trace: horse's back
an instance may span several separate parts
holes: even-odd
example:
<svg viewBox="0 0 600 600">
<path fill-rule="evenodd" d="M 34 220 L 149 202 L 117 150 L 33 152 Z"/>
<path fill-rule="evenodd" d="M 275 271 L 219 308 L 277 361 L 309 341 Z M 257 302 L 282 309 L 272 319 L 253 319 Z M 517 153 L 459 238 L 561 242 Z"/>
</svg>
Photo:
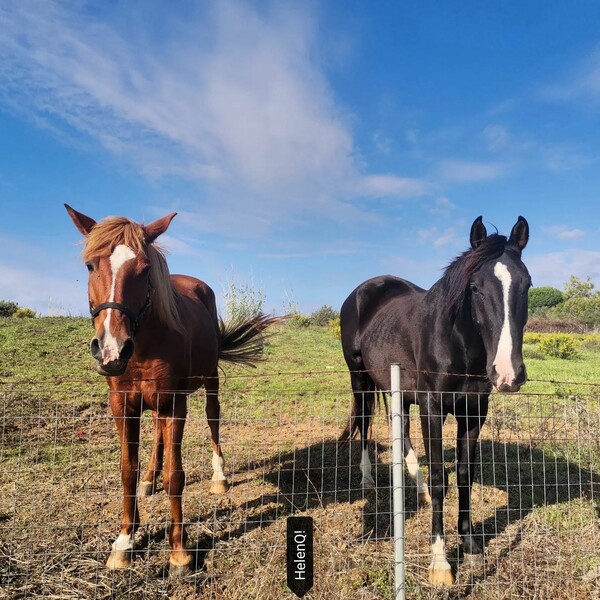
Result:
<svg viewBox="0 0 600 600">
<path fill-rule="evenodd" d="M 193 277 L 185 275 L 171 275 L 172 284 L 179 295 L 195 303 L 199 302 L 205 307 L 215 324 L 218 323 L 218 319 L 215 294 L 211 287 L 203 281 Z"/>
<path fill-rule="evenodd" d="M 373 320 L 390 302 L 415 293 L 424 293 L 423 289 L 408 281 L 391 275 L 386 275 L 369 279 L 355 288 L 344 302 L 340 311 L 340 320 L 342 344 L 346 361 L 351 368 L 360 368 L 361 356 L 361 334 Z"/>
</svg>

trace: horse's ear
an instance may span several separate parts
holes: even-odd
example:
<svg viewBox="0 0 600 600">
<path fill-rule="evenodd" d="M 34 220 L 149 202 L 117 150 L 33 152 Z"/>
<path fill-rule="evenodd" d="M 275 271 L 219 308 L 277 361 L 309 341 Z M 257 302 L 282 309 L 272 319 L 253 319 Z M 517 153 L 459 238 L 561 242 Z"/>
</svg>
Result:
<svg viewBox="0 0 600 600">
<path fill-rule="evenodd" d="M 79 231 L 85 236 L 87 236 L 96 224 L 95 220 L 75 210 L 66 203 L 64 205 L 73 222 Z"/>
<path fill-rule="evenodd" d="M 529 226 L 527 220 L 523 217 L 519 215 L 517 222 L 512 229 L 511 234 L 508 242 L 514 244 L 522 251 L 527 244 L 529 237 Z"/>
<path fill-rule="evenodd" d="M 482 216 L 479 216 L 473 223 L 471 228 L 470 235 L 470 243 L 472 248 L 475 249 L 481 244 L 481 242 L 487 238 L 487 231 L 485 226 L 482 221 Z"/>
<path fill-rule="evenodd" d="M 168 228 L 172 220 L 178 213 L 175 212 L 156 220 L 144 226 L 144 230 L 146 235 L 146 242 L 151 243 L 158 237 L 165 232 Z"/>
</svg>

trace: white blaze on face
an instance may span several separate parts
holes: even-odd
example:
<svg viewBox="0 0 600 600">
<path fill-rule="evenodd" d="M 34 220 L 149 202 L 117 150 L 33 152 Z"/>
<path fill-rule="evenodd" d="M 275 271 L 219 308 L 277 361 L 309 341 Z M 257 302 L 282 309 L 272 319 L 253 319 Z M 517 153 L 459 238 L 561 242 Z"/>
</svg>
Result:
<svg viewBox="0 0 600 600">
<path fill-rule="evenodd" d="M 110 294 L 108 302 L 114 302 L 117 278 L 119 272 L 123 265 L 128 261 L 135 258 L 135 253 L 128 247 L 122 244 L 115 247 L 111 255 L 109 260 L 111 268 L 112 277 Z M 106 309 L 106 316 L 104 322 L 104 337 L 102 341 L 102 360 L 104 364 L 108 363 L 114 360 L 118 359 L 120 350 L 117 340 L 112 334 L 110 328 L 110 323 L 113 309 Z"/>
<path fill-rule="evenodd" d="M 511 385 L 515 378 L 515 373 L 512 362 L 512 353 L 513 343 L 510 330 L 509 297 L 509 293 L 512 280 L 510 273 L 504 263 L 497 262 L 494 268 L 494 274 L 500 281 L 502 285 L 503 299 L 504 317 L 496 355 L 494 359 L 494 366 L 498 375 L 498 379 L 496 383 L 496 387 L 505 384 Z"/>
</svg>

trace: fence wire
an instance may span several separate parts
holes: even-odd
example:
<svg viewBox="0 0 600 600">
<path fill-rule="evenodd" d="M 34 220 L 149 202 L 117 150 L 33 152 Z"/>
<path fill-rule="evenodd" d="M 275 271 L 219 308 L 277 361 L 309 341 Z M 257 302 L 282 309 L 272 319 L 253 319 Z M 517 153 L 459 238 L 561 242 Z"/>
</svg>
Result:
<svg viewBox="0 0 600 600">
<path fill-rule="evenodd" d="M 348 390 L 321 391 L 318 382 L 328 375 L 320 373 L 313 392 L 287 387 L 284 376 L 274 392 L 254 392 L 250 381 L 240 390 L 221 393 L 221 441 L 231 490 L 221 497 L 209 494 L 212 454 L 202 392 L 191 395 L 182 449 L 186 474 L 184 505 L 189 547 L 195 554 L 195 571 L 182 581 L 168 578 L 169 503 L 160 483 L 156 495 L 138 500 L 141 520 L 132 567 L 124 571 L 108 571 L 104 565 L 120 527 L 122 490 L 119 466 L 120 450 L 107 396 L 80 395 L 69 398 L 51 388 L 13 387 L 0 394 L 0 598 L 167 598 L 282 599 L 294 597 L 285 584 L 286 516 L 312 515 L 315 526 L 315 585 L 305 598 L 385 599 L 394 597 L 390 427 L 383 410 L 374 415 L 370 447 L 376 489 L 361 489 L 360 443 L 341 444 L 336 441 L 350 415 L 351 395 Z M 593 391 L 579 395 L 493 395 L 480 442 L 472 500 L 474 526 L 485 540 L 486 556 L 484 567 L 472 571 L 462 564 L 457 529 L 458 508 L 455 467 L 456 418 L 448 416 L 444 429 L 444 457 L 450 483 L 445 505 L 446 542 L 449 560 L 456 572 L 456 585 L 443 591 L 429 586 L 431 508 L 418 508 L 415 484 L 406 476 L 405 507 L 406 590 L 408 598 L 600 598 L 600 395 Z M 410 422 L 411 438 L 424 472 L 427 468 L 417 409 L 413 406 Z M 142 418 L 141 471 L 146 468 L 151 448 L 152 424 L 149 412 Z"/>
</svg>

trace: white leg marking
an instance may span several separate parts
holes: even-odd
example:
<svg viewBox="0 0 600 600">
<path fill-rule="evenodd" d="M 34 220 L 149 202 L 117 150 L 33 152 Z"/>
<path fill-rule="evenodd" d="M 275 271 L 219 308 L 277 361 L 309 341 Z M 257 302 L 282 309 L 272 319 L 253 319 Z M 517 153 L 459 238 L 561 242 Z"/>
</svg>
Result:
<svg viewBox="0 0 600 600">
<path fill-rule="evenodd" d="M 425 498 L 429 498 L 429 494 L 426 483 L 425 483 L 422 472 L 419 466 L 418 459 L 412 447 L 407 454 L 405 459 L 409 474 L 415 481 L 419 495 Z"/>
<path fill-rule="evenodd" d="M 116 285 L 117 275 L 124 263 L 131 259 L 135 258 L 135 253 L 127 246 L 122 244 L 115 247 L 109 259 L 111 267 L 112 278 L 109 302 L 114 302 Z M 110 322 L 113 309 L 106 309 L 106 316 L 104 322 L 104 336 L 102 344 L 102 359 L 105 364 L 119 358 L 119 349 L 117 340 L 112 334 L 110 327 Z"/>
<path fill-rule="evenodd" d="M 510 273 L 507 267 L 502 262 L 497 262 L 494 268 L 494 273 L 502 285 L 503 295 L 504 318 L 498 345 L 497 352 L 493 363 L 498 374 L 497 387 L 503 384 L 511 385 L 515 378 L 515 372 L 512 363 L 512 353 L 513 343 L 510 331 L 510 327 L 509 292 L 512 280 Z"/>
<path fill-rule="evenodd" d="M 223 481 L 227 479 L 224 473 L 224 462 L 223 457 L 219 455 L 213 451 L 212 464 L 213 470 L 213 474 L 212 481 Z"/>
<path fill-rule="evenodd" d="M 134 548 L 134 540 L 132 535 L 120 534 L 113 544 L 112 546 L 113 550 L 123 552 L 128 551 L 132 551 Z"/>
<path fill-rule="evenodd" d="M 447 560 L 445 549 L 445 544 L 444 539 L 437 535 L 435 540 L 431 546 L 432 556 L 432 561 L 429 567 L 430 570 L 451 570 L 451 567 Z"/>
<path fill-rule="evenodd" d="M 375 483 L 372 476 L 371 469 L 371 463 L 368 452 L 368 448 L 365 448 L 362 450 L 360 467 L 362 475 L 362 479 L 361 484 L 364 487 L 374 487 Z"/>
</svg>

